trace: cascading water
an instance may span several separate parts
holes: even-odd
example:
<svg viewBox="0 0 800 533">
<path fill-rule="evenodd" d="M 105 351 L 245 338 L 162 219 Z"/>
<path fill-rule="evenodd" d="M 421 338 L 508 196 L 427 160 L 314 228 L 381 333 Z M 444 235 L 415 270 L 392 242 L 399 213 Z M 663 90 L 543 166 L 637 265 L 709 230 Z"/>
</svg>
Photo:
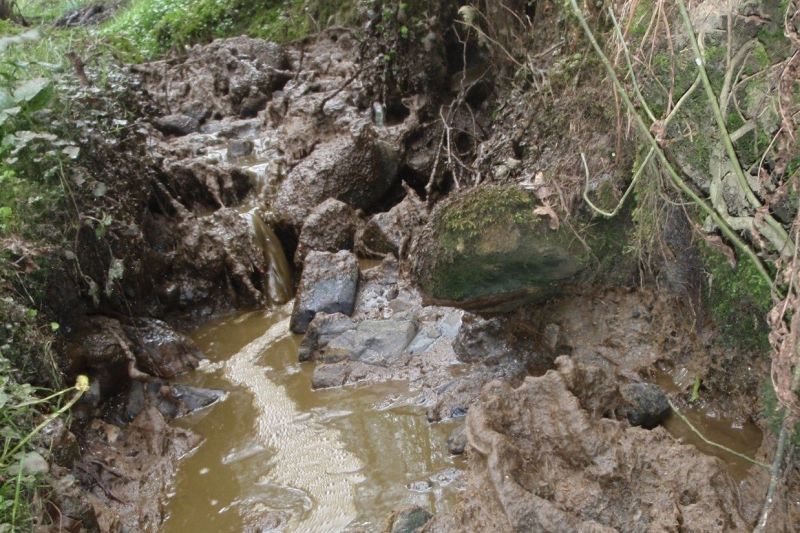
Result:
<svg viewBox="0 0 800 533">
<path fill-rule="evenodd" d="M 265 295 L 272 305 L 280 305 L 286 303 L 292 296 L 292 273 L 278 238 L 270 226 L 264 223 L 258 209 L 254 208 L 243 214 L 247 219 L 250 225 L 254 240 L 263 255 L 265 262 L 268 266 L 267 278 L 264 290 Z"/>
</svg>

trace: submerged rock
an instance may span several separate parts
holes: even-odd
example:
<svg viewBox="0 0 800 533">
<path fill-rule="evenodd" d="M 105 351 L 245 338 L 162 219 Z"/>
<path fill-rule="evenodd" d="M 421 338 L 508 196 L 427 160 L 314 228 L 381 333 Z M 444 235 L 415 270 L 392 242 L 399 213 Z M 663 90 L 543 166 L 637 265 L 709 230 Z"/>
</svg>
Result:
<svg viewBox="0 0 800 533">
<path fill-rule="evenodd" d="M 427 510 L 419 506 L 409 506 L 392 512 L 388 520 L 388 524 L 384 531 L 386 533 L 418 533 L 429 522 L 433 515 Z"/>
<path fill-rule="evenodd" d="M 467 438 L 465 426 L 461 425 L 454 430 L 448 437 L 446 443 L 448 451 L 454 455 L 460 455 L 464 453 L 468 441 Z"/>
<path fill-rule="evenodd" d="M 451 302 L 462 307 L 499 308 L 510 302 L 544 298 L 554 294 L 560 286 L 573 280 L 588 264 L 590 255 L 571 230 L 564 226 L 552 230 L 552 219 L 534 214 L 534 198 L 522 189 L 512 186 L 477 188 L 443 202 L 436 210 L 416 241 L 414 277 L 424 293 L 431 299 Z"/>
<path fill-rule="evenodd" d="M 379 139 L 373 130 L 367 126 L 354 138 L 344 135 L 319 145 L 292 169 L 281 183 L 272 204 L 278 218 L 278 223 L 299 232 L 305 220 L 317 205 L 329 198 L 335 198 L 357 209 L 369 209 L 382 198 L 396 181 L 398 165 L 398 153 L 391 145 Z"/>
<path fill-rule="evenodd" d="M 352 314 L 357 290 L 359 274 L 357 259 L 351 252 L 341 251 L 336 253 L 315 251 L 308 254 L 297 293 L 290 323 L 290 330 L 296 333 L 304 333 L 317 312 Z"/>
<path fill-rule="evenodd" d="M 342 250 L 352 250 L 354 237 L 358 220 L 354 211 L 345 203 L 330 197 L 315 208 L 304 222 L 301 229 L 297 249 L 295 255 L 295 264 L 300 265 L 309 251 L 321 251 L 336 252 Z"/>
<path fill-rule="evenodd" d="M 331 364 L 320 364 L 315 367 L 311 380 L 313 389 L 319 389 L 337 387 L 344 385 L 348 377 L 351 368 L 347 364 L 341 363 L 333 363 Z"/>
</svg>

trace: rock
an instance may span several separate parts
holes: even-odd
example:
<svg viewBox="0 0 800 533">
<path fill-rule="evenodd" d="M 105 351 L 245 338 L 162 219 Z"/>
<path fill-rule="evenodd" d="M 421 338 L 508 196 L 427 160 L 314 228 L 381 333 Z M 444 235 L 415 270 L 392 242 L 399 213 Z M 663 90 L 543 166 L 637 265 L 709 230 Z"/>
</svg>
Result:
<svg viewBox="0 0 800 533">
<path fill-rule="evenodd" d="M 467 438 L 465 426 L 461 425 L 451 432 L 446 441 L 448 451 L 454 455 L 460 455 L 464 453 L 467 443 Z"/>
<path fill-rule="evenodd" d="M 317 312 L 352 314 L 357 290 L 359 274 L 357 259 L 351 252 L 341 251 L 336 253 L 312 251 L 306 258 L 305 265 L 299 285 L 291 318 L 290 329 L 296 333 L 304 333 Z"/>
<path fill-rule="evenodd" d="M 322 359 L 329 362 L 340 361 L 346 359 L 363 362 L 368 364 L 385 366 L 404 351 L 416 334 L 416 326 L 411 320 L 399 319 L 388 319 L 386 320 L 365 320 L 357 324 L 355 330 L 349 330 L 330 340 L 322 351 Z"/>
<path fill-rule="evenodd" d="M 360 133 L 353 138 L 342 136 L 316 146 L 313 151 L 292 169 L 281 183 L 272 203 L 279 225 L 299 231 L 314 207 L 329 198 L 334 198 L 346 203 L 355 209 L 370 209 L 385 195 L 396 181 L 398 165 L 398 153 L 393 147 L 378 138 L 370 127 L 363 127 Z"/>
<path fill-rule="evenodd" d="M 347 379 L 349 372 L 348 364 L 342 363 L 326 364 L 318 364 L 314 370 L 311 381 L 313 389 L 319 389 L 337 387 L 342 386 Z"/>
<path fill-rule="evenodd" d="M 321 251 L 336 252 L 342 250 L 352 250 L 354 237 L 358 220 L 356 214 L 347 204 L 333 198 L 329 198 L 314 208 L 314 209 L 302 225 L 294 260 L 297 265 L 301 265 L 309 251 Z"/>
<path fill-rule="evenodd" d="M 352 319 L 345 315 L 340 313 L 329 314 L 324 312 L 321 312 L 316 314 L 310 323 L 298 349 L 298 357 L 300 361 L 305 361 L 313 359 L 318 351 L 324 349 L 331 340 L 336 337 L 347 331 L 356 328 Z"/>
<path fill-rule="evenodd" d="M 412 230 L 423 222 L 425 215 L 425 205 L 412 189 L 408 188 L 406 197 L 399 203 L 386 212 L 376 214 L 368 221 L 358 238 L 358 250 L 366 256 L 392 254 L 397 256 L 404 242 L 410 238 Z"/>
<path fill-rule="evenodd" d="M 508 322 L 501 317 L 486 319 L 479 316 L 467 313 L 462 318 L 461 326 L 453 344 L 453 348 L 459 360 L 466 363 L 481 362 L 485 364 L 497 364 L 504 360 L 515 357 L 519 357 L 524 348 L 521 341 L 510 330 Z"/>
<path fill-rule="evenodd" d="M 388 524 L 384 531 L 387 533 L 418 533 L 429 522 L 433 515 L 427 510 L 419 506 L 409 506 L 392 512 L 388 520 Z"/>
<path fill-rule="evenodd" d="M 199 121 L 195 118 L 182 114 L 172 114 L 154 119 L 154 126 L 160 131 L 165 134 L 183 136 L 194 132 L 199 129 Z"/>
<path fill-rule="evenodd" d="M 8 471 L 9 475 L 16 476 L 21 471 L 23 475 L 34 475 L 47 473 L 50 469 L 47 461 L 42 455 L 35 451 L 25 453 L 19 460 L 14 462 L 9 466 Z"/>
<path fill-rule="evenodd" d="M 155 406 L 162 415 L 171 419 L 186 415 L 210 406 L 226 396 L 225 391 L 174 384 L 170 386 L 167 382 L 153 381 L 147 383 L 133 382 L 128 395 L 125 412 L 127 420 L 132 420 L 137 416 L 149 405 Z"/>
<path fill-rule="evenodd" d="M 254 144 L 252 140 L 247 140 L 235 139 L 230 141 L 229 141 L 226 153 L 228 158 L 233 159 L 246 157 L 252 154 L 254 150 Z"/>
<path fill-rule="evenodd" d="M 168 324 L 160 320 L 148 318 L 133 319 L 133 325 L 123 326 L 127 336 L 135 342 L 134 354 L 136 358 L 138 368 L 152 376 L 167 379 L 171 379 L 192 369 L 196 368 L 203 356 L 192 340 L 170 328 Z"/>
<path fill-rule="evenodd" d="M 133 73 L 141 77 L 142 83 L 156 102 L 169 102 L 172 109 L 179 109 L 183 114 L 190 115 L 189 110 L 204 109 L 203 113 L 217 117 L 230 116 L 252 116 L 265 105 L 274 90 L 279 89 L 290 76 L 286 71 L 287 59 L 283 47 L 271 42 L 242 36 L 226 39 L 218 39 L 206 45 L 192 47 L 184 57 L 135 66 Z"/>
<path fill-rule="evenodd" d="M 662 423 L 670 412 L 669 402 L 665 394 L 657 385 L 648 383 L 631 383 L 620 386 L 619 390 L 626 404 L 618 410 L 618 414 L 626 416 L 630 424 L 648 429 L 652 429 Z"/>
<path fill-rule="evenodd" d="M 425 295 L 432 301 L 443 301 L 458 307 L 502 311 L 527 300 L 543 299 L 558 292 L 559 287 L 575 280 L 588 264 L 590 254 L 567 226 L 551 229 L 552 219 L 534 214 L 534 197 L 517 186 L 476 188 L 441 202 L 415 241 L 413 276 Z"/>
</svg>

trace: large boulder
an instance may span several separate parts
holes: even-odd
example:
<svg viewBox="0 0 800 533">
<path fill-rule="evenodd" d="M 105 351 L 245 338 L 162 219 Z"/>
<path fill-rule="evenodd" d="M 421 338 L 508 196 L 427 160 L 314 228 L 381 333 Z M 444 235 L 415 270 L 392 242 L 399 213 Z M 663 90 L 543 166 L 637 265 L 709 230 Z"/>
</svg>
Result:
<svg viewBox="0 0 800 533">
<path fill-rule="evenodd" d="M 573 280 L 587 265 L 591 255 L 572 230 L 563 225 L 556 229 L 552 218 L 535 214 L 535 199 L 521 188 L 511 186 L 476 188 L 446 201 L 436 210 L 416 240 L 415 264 L 413 270 L 416 282 L 429 299 L 463 307 L 487 308 L 525 299 L 551 296 L 560 286 Z"/>
<path fill-rule="evenodd" d="M 357 290 L 359 275 L 358 263 L 355 255 L 343 249 L 337 253 L 314 251 L 308 254 L 297 293 L 290 323 L 290 330 L 296 333 L 304 333 L 317 312 L 352 314 Z"/>
<path fill-rule="evenodd" d="M 356 136 L 341 135 L 318 146 L 289 172 L 278 188 L 272 203 L 279 224 L 299 231 L 314 207 L 329 198 L 335 198 L 357 209 L 369 209 L 385 195 L 396 181 L 398 165 L 398 153 L 392 146 L 378 138 L 374 130 L 366 125 Z"/>
<path fill-rule="evenodd" d="M 334 252 L 341 250 L 349 250 L 353 249 L 354 234 L 356 230 L 358 219 L 353 209 L 345 203 L 333 198 L 328 198 L 314 209 L 303 224 L 300 234 L 297 249 L 295 255 L 295 263 L 300 266 L 307 255 L 311 250 Z"/>
</svg>

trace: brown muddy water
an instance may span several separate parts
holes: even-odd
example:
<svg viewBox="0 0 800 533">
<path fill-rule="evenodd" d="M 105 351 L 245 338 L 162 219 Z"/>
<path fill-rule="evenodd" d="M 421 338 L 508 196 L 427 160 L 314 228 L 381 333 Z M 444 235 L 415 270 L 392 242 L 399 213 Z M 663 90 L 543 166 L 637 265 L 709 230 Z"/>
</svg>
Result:
<svg viewBox="0 0 800 533">
<path fill-rule="evenodd" d="M 197 329 L 192 336 L 209 359 L 207 365 L 184 380 L 191 385 L 229 390 L 229 396 L 221 403 L 177 422 L 203 436 L 204 443 L 181 462 L 167 510 L 164 532 L 268 530 L 301 531 L 341 531 L 361 526 L 369 530 L 379 529 L 390 510 L 406 504 L 418 504 L 435 512 L 448 509 L 456 497 L 463 460 L 449 455 L 445 443 L 453 423 L 428 424 L 422 409 L 413 405 L 413 395 L 406 384 L 398 383 L 313 391 L 310 384 L 312 365 L 297 363 L 298 336 L 288 333 L 288 307 L 270 312 L 250 312 L 216 320 Z"/>
<path fill-rule="evenodd" d="M 694 406 L 680 408 L 680 412 L 688 419 L 691 424 L 709 440 L 751 458 L 755 458 L 762 441 L 762 433 L 756 424 L 750 421 L 736 420 L 716 411 L 699 400 Z M 710 445 L 700 438 L 684 420 L 672 411 L 663 425 L 668 432 L 685 443 L 693 445 L 705 454 L 717 457 L 726 465 L 729 475 L 737 483 L 747 477 L 752 468 L 760 468 L 752 463 L 716 446 Z M 667 394 L 681 392 L 678 382 L 685 381 L 682 370 L 673 373 L 658 371 L 655 375 L 655 380 Z"/>
</svg>

